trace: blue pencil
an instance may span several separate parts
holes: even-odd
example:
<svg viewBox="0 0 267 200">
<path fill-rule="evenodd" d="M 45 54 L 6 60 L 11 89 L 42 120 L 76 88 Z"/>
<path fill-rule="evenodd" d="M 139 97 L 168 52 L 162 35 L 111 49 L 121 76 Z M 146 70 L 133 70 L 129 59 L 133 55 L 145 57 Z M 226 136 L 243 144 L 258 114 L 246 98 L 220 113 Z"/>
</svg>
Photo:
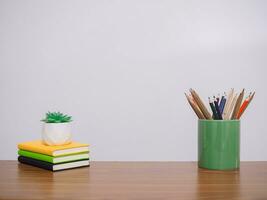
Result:
<svg viewBox="0 0 267 200">
<path fill-rule="evenodd" d="M 219 110 L 222 116 L 223 111 L 225 106 L 226 100 L 225 96 L 222 96 L 219 106 Z"/>
<path fill-rule="evenodd" d="M 209 97 L 208 100 L 209 98 L 209 103 L 213 114 L 213 118 L 216 120 L 219 119 L 215 108 L 214 104 L 210 99 Z"/>
<path fill-rule="evenodd" d="M 217 110 L 218 119 L 222 120 L 222 116 L 220 112 L 219 106 L 217 101 L 214 101 L 216 112 Z"/>
</svg>

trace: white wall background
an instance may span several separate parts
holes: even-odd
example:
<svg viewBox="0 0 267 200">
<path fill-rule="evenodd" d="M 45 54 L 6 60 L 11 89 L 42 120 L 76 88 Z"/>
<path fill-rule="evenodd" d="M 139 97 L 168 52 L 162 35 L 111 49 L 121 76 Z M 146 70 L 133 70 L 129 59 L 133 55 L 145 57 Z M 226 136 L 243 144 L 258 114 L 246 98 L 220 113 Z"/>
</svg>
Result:
<svg viewBox="0 0 267 200">
<path fill-rule="evenodd" d="M 49 0 L 37 1 L 33 0 L 27 1 L 0 0 L 0 121 L 1 131 L 0 159 L 16 159 L 16 144 L 23 141 L 40 138 L 40 120 L 47 111 L 61 111 L 73 116 L 75 123 L 73 128 L 75 140 L 91 143 L 91 155 L 93 160 L 169 160 L 197 160 L 197 121 L 183 94 L 188 88 L 193 87 L 204 97 L 226 91 L 233 87 L 239 90 L 244 86 L 248 91 L 256 90 L 255 98 L 242 119 L 241 160 L 267 160 L 267 132 L 266 105 L 267 93 L 266 89 L 267 45 L 267 1 L 187 1 L 167 0 L 157 1 L 151 0 L 123 1 L 107 0 L 81 1 L 67 0 L 57 1 Z"/>
</svg>

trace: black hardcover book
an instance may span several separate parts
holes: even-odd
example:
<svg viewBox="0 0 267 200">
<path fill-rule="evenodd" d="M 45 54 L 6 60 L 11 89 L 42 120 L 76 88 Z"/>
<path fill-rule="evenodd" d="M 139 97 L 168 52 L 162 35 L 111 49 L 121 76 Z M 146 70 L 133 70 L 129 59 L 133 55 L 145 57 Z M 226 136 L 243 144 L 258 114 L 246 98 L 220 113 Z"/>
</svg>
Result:
<svg viewBox="0 0 267 200">
<path fill-rule="evenodd" d="M 81 167 L 88 166 L 89 166 L 89 159 L 76 161 L 63 163 L 58 164 L 54 164 L 47 162 L 39 160 L 37 160 L 32 158 L 21 156 L 19 156 L 18 159 L 18 161 L 22 163 L 27 164 L 41 168 L 52 171 L 56 171 L 68 169 Z"/>
</svg>

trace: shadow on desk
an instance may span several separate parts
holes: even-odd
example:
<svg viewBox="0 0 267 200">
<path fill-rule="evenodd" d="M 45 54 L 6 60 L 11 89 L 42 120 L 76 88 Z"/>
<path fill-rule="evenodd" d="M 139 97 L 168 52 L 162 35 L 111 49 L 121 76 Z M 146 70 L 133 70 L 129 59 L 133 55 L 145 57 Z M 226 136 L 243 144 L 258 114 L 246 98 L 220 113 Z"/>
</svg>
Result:
<svg viewBox="0 0 267 200">
<path fill-rule="evenodd" d="M 88 183 L 90 183 L 90 172 L 89 167 L 85 167 L 73 169 L 54 172 L 19 163 L 18 164 L 18 169 L 16 174 L 18 183 L 17 188 L 20 192 L 27 191 L 33 196 L 39 196 L 46 197 L 46 199 L 55 199 L 62 198 L 66 197 L 73 198 L 80 197 L 73 195 L 75 191 L 88 190 Z"/>
<path fill-rule="evenodd" d="M 211 196 L 211 194 L 214 199 L 238 199 L 241 195 L 240 176 L 240 172 L 239 170 L 229 171 L 224 171 L 210 170 L 198 168 L 198 174 L 197 178 L 198 182 L 197 187 L 197 197 L 203 198 L 204 199 Z"/>
</svg>

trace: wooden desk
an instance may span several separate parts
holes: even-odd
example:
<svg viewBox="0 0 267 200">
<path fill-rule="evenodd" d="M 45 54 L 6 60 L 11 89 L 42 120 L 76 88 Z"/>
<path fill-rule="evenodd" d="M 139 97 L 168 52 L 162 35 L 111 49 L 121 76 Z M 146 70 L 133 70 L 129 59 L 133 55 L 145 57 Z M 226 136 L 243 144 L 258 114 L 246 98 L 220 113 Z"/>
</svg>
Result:
<svg viewBox="0 0 267 200">
<path fill-rule="evenodd" d="M 218 200 L 221 199 L 248 199 L 263 200 L 267 199 L 267 162 L 242 162 L 240 171 L 233 171 L 223 172 L 198 169 L 195 162 L 92 162 L 90 168 L 83 168 L 58 172 L 54 173 L 19 163 L 15 161 L 0 161 L 0 200 L 19 199 L 85 199 L 107 199 L 126 200 L 124 199 L 143 200 L 157 200 L 162 199 L 166 200 L 173 199 L 206 199 Z"/>
</svg>

